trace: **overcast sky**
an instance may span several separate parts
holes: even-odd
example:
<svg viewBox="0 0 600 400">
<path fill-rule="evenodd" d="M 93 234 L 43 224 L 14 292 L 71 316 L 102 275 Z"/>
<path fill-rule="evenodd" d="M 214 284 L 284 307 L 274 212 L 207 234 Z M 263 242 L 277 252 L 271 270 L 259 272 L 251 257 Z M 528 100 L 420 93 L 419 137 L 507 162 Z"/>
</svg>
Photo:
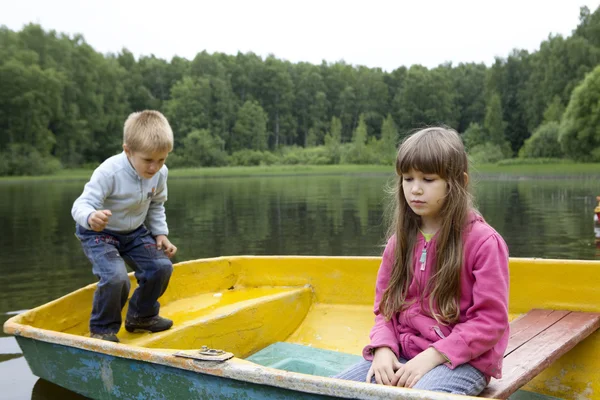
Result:
<svg viewBox="0 0 600 400">
<path fill-rule="evenodd" d="M 600 0 L 445 0 L 428 1 L 424 0 L 369 1 L 305 0 L 298 1 L 282 0 L 214 0 L 210 1 L 156 0 L 0 0 L 0 24 L 17 31 L 30 22 L 41 24 L 45 30 L 52 29 L 70 34 L 81 33 L 97 51 L 116 53 L 125 47 L 137 56 L 153 54 L 168 60 L 175 55 L 191 59 L 202 50 L 232 54 L 251 51 L 264 57 L 271 53 L 277 57 L 295 62 L 305 61 L 317 64 L 323 60 L 334 62 L 343 59 L 348 63 L 382 68 L 389 71 L 403 65 L 420 64 L 431 68 L 450 60 L 455 65 L 461 62 L 483 62 L 490 66 L 495 56 L 506 57 L 514 47 L 534 51 L 551 33 L 569 36 L 579 22 L 579 8 L 586 4 L 592 12 L 600 5 Z"/>
</svg>

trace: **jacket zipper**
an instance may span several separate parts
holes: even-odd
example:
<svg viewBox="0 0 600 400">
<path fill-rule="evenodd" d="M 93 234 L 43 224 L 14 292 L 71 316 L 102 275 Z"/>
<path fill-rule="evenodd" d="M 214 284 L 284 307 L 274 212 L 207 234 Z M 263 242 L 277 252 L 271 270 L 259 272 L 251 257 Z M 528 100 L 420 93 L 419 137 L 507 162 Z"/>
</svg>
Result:
<svg viewBox="0 0 600 400">
<path fill-rule="evenodd" d="M 420 268 L 421 272 L 425 270 L 427 255 L 427 242 L 425 242 L 419 261 L 421 263 Z"/>
<path fill-rule="evenodd" d="M 436 332 L 439 337 L 443 339 L 447 337 L 442 333 L 441 329 L 437 326 L 433 326 L 433 330 Z"/>
</svg>

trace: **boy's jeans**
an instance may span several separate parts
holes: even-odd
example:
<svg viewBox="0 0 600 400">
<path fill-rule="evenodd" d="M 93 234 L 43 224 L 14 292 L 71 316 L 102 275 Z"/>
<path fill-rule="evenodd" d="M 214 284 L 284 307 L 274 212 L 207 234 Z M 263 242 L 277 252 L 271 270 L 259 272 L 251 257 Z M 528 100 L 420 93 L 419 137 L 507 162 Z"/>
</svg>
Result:
<svg viewBox="0 0 600 400">
<path fill-rule="evenodd" d="M 99 232 L 88 230 L 76 223 L 76 235 L 81 242 L 84 252 L 93 265 L 93 272 L 100 280 L 95 291 L 90 322 L 90 333 L 118 333 L 122 321 L 121 312 L 127 300 L 130 289 L 130 283 L 125 264 L 126 263 L 133 269 L 139 286 L 134 292 L 129 303 L 127 315 L 127 320 L 152 317 L 158 315 L 160 305 L 157 300 L 166 291 L 173 268 L 171 262 L 164 252 L 156 248 L 156 242 L 149 231 L 143 225 L 134 231 L 127 233 L 119 233 L 106 230 Z"/>
</svg>

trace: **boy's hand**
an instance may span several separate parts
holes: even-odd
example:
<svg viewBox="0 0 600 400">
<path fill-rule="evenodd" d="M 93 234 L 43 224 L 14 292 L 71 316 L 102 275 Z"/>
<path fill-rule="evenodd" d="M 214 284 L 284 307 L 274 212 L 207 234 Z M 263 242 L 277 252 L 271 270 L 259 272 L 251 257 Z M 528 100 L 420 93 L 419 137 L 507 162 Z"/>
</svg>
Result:
<svg viewBox="0 0 600 400">
<path fill-rule="evenodd" d="M 156 239 L 157 247 L 158 250 L 164 250 L 165 254 L 170 258 L 174 256 L 177 251 L 177 247 L 172 244 L 169 240 L 166 235 L 158 235 L 154 238 Z"/>
<path fill-rule="evenodd" d="M 419 354 L 410 360 L 394 373 L 397 380 L 397 386 L 411 388 L 428 372 L 437 366 L 447 361 L 445 357 L 433 347 L 430 347 Z"/>
<path fill-rule="evenodd" d="M 402 365 L 397 358 L 393 351 L 387 347 L 380 347 L 375 350 L 373 361 L 366 378 L 366 382 L 369 383 L 374 375 L 376 383 L 387 385 L 396 385 L 397 379 L 394 372 L 399 369 Z"/>
<path fill-rule="evenodd" d="M 88 223 L 91 229 L 97 232 L 104 230 L 112 214 L 111 210 L 97 210 L 91 214 L 88 218 Z"/>
</svg>

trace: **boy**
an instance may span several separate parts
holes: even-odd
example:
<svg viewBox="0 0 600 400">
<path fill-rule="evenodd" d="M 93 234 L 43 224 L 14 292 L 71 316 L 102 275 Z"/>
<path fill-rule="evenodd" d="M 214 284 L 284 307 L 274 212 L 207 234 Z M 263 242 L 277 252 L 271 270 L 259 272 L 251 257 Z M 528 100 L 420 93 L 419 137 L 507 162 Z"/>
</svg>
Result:
<svg viewBox="0 0 600 400">
<path fill-rule="evenodd" d="M 163 203 L 167 200 L 167 168 L 164 163 L 173 146 L 173 133 L 167 120 L 160 112 L 147 110 L 130 114 L 124 125 L 123 152 L 107 159 L 96 169 L 80 196 L 73 204 L 72 215 L 76 222 L 76 235 L 81 242 L 84 252 L 93 265 L 93 273 L 100 279 L 94 294 L 90 324 L 91 338 L 120 342 L 116 335 L 121 325 L 121 312 L 127 300 L 130 288 L 125 262 L 132 267 L 139 285 L 130 299 L 125 325 L 127 331 L 160 332 L 172 327 L 172 321 L 158 315 L 160 305 L 157 300 L 166 291 L 173 268 L 170 259 L 178 249 L 167 239 L 168 231 Z"/>
</svg>

